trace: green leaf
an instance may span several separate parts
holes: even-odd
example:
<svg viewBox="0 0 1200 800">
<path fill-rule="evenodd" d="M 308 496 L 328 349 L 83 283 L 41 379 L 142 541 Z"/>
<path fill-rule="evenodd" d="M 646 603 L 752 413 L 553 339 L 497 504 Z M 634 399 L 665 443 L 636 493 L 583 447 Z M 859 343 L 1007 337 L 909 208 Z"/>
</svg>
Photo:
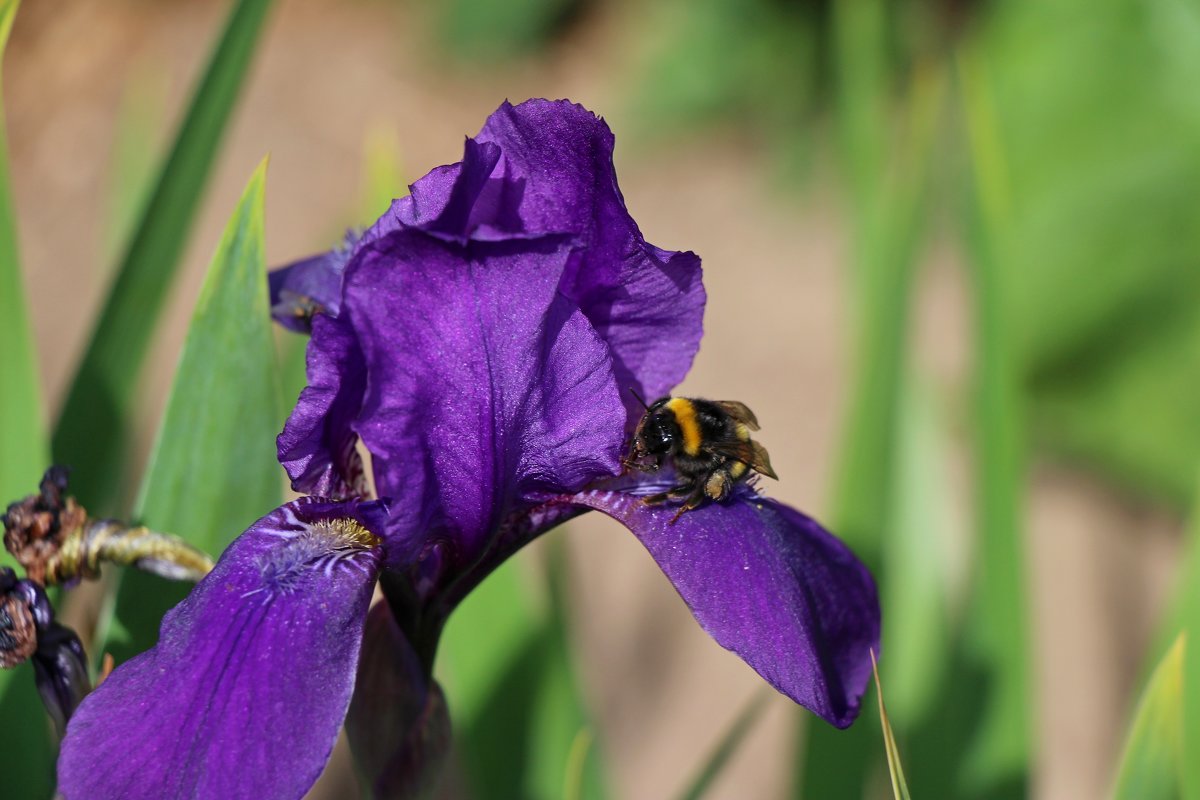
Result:
<svg viewBox="0 0 1200 800">
<path fill-rule="evenodd" d="M 1181 608 L 1177 617 L 1183 621 L 1179 628 L 1186 640 L 1193 642 L 1200 641 L 1200 502 L 1193 505 L 1188 534 L 1188 556 L 1177 584 L 1181 590 L 1176 605 Z M 1193 753 L 1200 742 L 1200 655 L 1195 647 L 1185 648 L 1183 673 L 1182 732 L 1182 753 Z M 1186 800 L 1200 800 L 1200 763 L 1194 757 L 1182 760 L 1182 797 Z M 1195 496 L 1200 499 L 1200 491 Z"/>
<path fill-rule="evenodd" d="M 447 0 L 432 6 L 436 14 L 437 31 L 447 48 L 460 58 L 479 61 L 501 60 L 540 47 L 567 20 L 581 0 Z"/>
<path fill-rule="evenodd" d="M 165 128 L 169 73 L 158 61 L 145 60 L 133 68 L 129 79 L 122 91 L 110 161 L 104 241 L 104 266 L 114 266 L 121 255 L 120 250 L 132 234 L 154 186 L 155 172 L 162 145 L 161 131 Z"/>
<path fill-rule="evenodd" d="M 984 63 L 978 52 L 965 50 L 959 62 L 960 85 L 970 147 L 973 187 L 968 224 L 974 324 L 973 428 L 975 437 L 977 542 L 971 584 L 973 591 L 964 628 L 968 654 L 986 673 L 983 707 L 962 780 L 971 792 L 983 794 L 1024 784 L 1030 748 L 1029 630 L 1023 582 L 1024 568 L 1021 527 L 1026 436 L 1018 345 L 1010 333 L 1017 329 L 1011 266 L 1011 190 L 1005 151 L 1001 143 Z"/>
<path fill-rule="evenodd" d="M 550 601 L 557 592 L 554 581 L 566 566 L 560 559 L 551 558 L 549 588 L 538 596 L 529 590 L 541 582 L 529 578 L 538 568 L 527 551 L 505 563 L 476 588 L 450 618 L 439 648 L 440 679 L 447 689 L 468 782 L 478 796 L 501 800 L 560 799 L 566 786 L 580 798 L 604 798 L 606 794 L 598 752 L 593 745 L 579 751 L 593 729 L 572 665 L 562 600 Z"/>
<path fill-rule="evenodd" d="M 894 507 L 883 542 L 883 562 L 887 577 L 882 602 L 887 614 L 882 651 L 886 654 L 881 667 L 889 687 L 889 703 L 904 733 L 929 715 L 943 686 L 951 650 L 951 597 L 954 547 L 951 514 L 953 485 L 945 459 L 950 433 L 939 425 L 938 408 L 929 386 L 913 379 L 905 381 L 898 421 L 896 463 L 892 471 Z"/>
<path fill-rule="evenodd" d="M 1166 313 L 1157 318 L 1121 326 L 1122 340 L 1102 348 L 1104 356 L 1076 363 L 1075 367 L 1044 377 L 1034 384 L 1035 422 L 1039 442 L 1058 453 L 1154 500 L 1164 501 L 1181 510 L 1186 509 L 1196 486 L 1193 477 L 1200 466 L 1200 401 L 1200 313 L 1182 314 Z"/>
<path fill-rule="evenodd" d="M 0 719 L 5 720 L 0 736 L 0 770 L 3 775 L 5 796 L 17 798 L 46 798 L 51 796 L 54 786 L 54 769 L 56 750 L 48 716 L 36 690 L 33 666 L 27 662 L 13 669 L 0 671 Z"/>
<path fill-rule="evenodd" d="M 730 726 L 714 749 L 705 760 L 698 773 L 681 796 L 681 800 L 700 800 L 710 791 L 715 780 L 719 777 L 729 761 L 739 748 L 746 735 L 751 731 L 765 709 L 771 695 L 766 691 L 760 691 L 751 700 Z"/>
<path fill-rule="evenodd" d="M 8 165 L 6 127 L 0 113 L 0 364 L 4 365 L 3 389 L 0 393 L 0 506 L 36 490 L 37 482 L 48 461 L 49 451 L 42 420 L 38 370 L 21 276 Z M 54 751 L 46 714 L 35 691 L 32 667 L 27 664 L 13 670 L 0 670 L 0 718 L 6 722 L 0 727 L 0 766 L 6 793 L 16 797 L 48 797 L 53 788 Z M 0 59 L 7 43 L 18 7 L 16 0 L 0 1 Z M 14 567 L 15 562 L 5 552 L 0 564 Z"/>
<path fill-rule="evenodd" d="M 273 441 L 277 429 L 279 388 L 273 333 L 270 320 L 263 237 L 265 159 L 252 177 L 225 230 L 202 287 L 138 501 L 137 519 L 152 528 L 174 533 L 215 556 L 251 522 L 275 508 L 281 501 L 281 480 Z M 115 654 L 120 659 L 153 645 L 162 614 L 189 588 L 130 571 L 123 579 L 115 611 L 131 637 Z"/>
<path fill-rule="evenodd" d="M 56 461 L 74 466 L 72 490 L 94 514 L 114 513 L 126 466 L 129 442 L 129 416 L 137 381 L 167 290 L 174 277 L 231 112 L 244 80 L 270 0 L 238 0 L 200 83 L 120 267 L 71 387 L 52 440 Z"/>
<path fill-rule="evenodd" d="M 887 575 L 881 568 L 884 533 L 892 523 L 898 412 L 902 390 L 911 290 L 928 201 L 928 186 L 945 82 L 942 72 L 924 68 L 915 73 L 907 105 L 908 123 L 900 145 L 891 156 L 895 168 L 883 173 L 873 172 L 893 145 L 878 77 L 847 73 L 842 110 L 846 171 L 851 175 L 856 248 L 850 265 L 856 292 L 853 303 L 855 346 L 854 383 L 844 427 L 831 515 L 832 527 L 872 569 L 884 598 L 888 598 Z M 876 744 L 863 719 L 846 732 L 808 719 L 796 790 L 802 798 L 861 797 L 873 762 L 878 758 Z M 877 14 L 883 13 L 879 3 L 851 3 L 838 5 L 835 23 L 855 29 L 838 33 L 839 47 L 883 47 Z M 862 58 L 871 63 L 880 55 L 867 52 Z"/>
<path fill-rule="evenodd" d="M 363 143 L 363 173 L 357 224 L 378 218 L 387 211 L 393 200 L 407 193 L 398 135 L 393 128 L 380 126 L 369 131 Z"/>
<path fill-rule="evenodd" d="M 41 411 L 40 382 L 20 267 L 14 211 L 9 176 L 5 120 L 0 117 L 0 362 L 3 366 L 3 389 L 0 393 L 0 505 L 36 491 L 38 480 L 48 464 L 48 450 Z M 0 57 L 8 38 L 18 6 L 14 0 L 0 3 Z"/>
<path fill-rule="evenodd" d="M 1180 634 L 1151 677 L 1138 707 L 1128 735 L 1117 776 L 1113 800 L 1172 800 L 1180 795 L 1180 770 L 1184 762 L 1184 679 L 1185 635 Z"/>
<path fill-rule="evenodd" d="M 911 800 L 896 740 L 886 709 L 881 682 L 874 652 L 872 650 L 871 655 L 873 670 L 873 675 L 876 687 L 881 727 L 883 733 L 890 780 L 895 800 Z"/>
<path fill-rule="evenodd" d="M 1012 212 L 1004 243 L 1018 325 L 1011 332 L 1032 399 L 1031 415 L 1038 443 L 1142 493 L 1185 509 L 1200 460 L 1200 425 L 1194 410 L 1200 403 L 1200 338 L 1200 192 L 1200 96 L 1194 90 L 1200 71 L 1200 6 L 1177 0 L 1016 0 L 997 6 L 980 41 L 999 138 L 1003 141 Z"/>
</svg>

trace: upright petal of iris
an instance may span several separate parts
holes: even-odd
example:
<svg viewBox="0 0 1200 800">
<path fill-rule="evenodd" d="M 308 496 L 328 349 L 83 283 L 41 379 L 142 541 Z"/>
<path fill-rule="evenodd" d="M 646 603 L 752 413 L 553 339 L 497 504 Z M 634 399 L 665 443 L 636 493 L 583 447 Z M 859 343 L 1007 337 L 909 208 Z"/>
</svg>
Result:
<svg viewBox="0 0 1200 800">
<path fill-rule="evenodd" d="M 337 456 L 326 450 L 326 472 L 314 468 L 313 441 L 329 443 L 328 430 L 314 427 L 352 416 L 341 430 L 357 433 L 371 454 L 377 492 L 393 501 L 392 529 L 414 534 L 412 550 L 388 548 L 392 564 L 412 563 L 430 543 L 443 542 L 448 550 L 447 574 L 461 572 L 481 557 L 504 518 L 534 492 L 575 491 L 592 480 L 617 473 L 625 419 L 608 347 L 576 305 L 557 290 L 559 277 L 577 252 L 571 240 L 557 235 L 513 242 L 454 244 L 418 231 L 396 231 L 363 248 L 347 274 L 342 312 L 337 319 L 318 320 L 310 347 L 310 383 L 280 439 L 281 455 L 298 488 L 307 489 L 306 478 L 336 472 Z M 361 354 L 361 372 L 341 354 L 350 344 Z"/>
<path fill-rule="evenodd" d="M 59 790 L 69 800 L 96 798 L 300 798 L 324 768 L 350 703 L 366 614 L 380 562 L 380 537 L 387 511 L 377 503 L 330 503 L 308 498 L 287 504 L 258 521 L 228 548 L 213 570 L 182 603 L 164 617 L 158 645 L 121 666 L 85 699 L 70 721 L 59 762 Z"/>
</svg>

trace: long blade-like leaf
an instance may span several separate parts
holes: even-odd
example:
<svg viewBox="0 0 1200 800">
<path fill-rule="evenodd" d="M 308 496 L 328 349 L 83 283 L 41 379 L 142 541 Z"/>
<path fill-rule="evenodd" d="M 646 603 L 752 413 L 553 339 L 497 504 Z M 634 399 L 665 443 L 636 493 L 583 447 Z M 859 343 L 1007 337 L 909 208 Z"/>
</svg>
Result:
<svg viewBox="0 0 1200 800">
<path fill-rule="evenodd" d="M 975 191 L 970 222 L 971 272 L 976 332 L 975 421 L 976 432 L 978 548 L 969 617 L 966 623 L 967 645 L 975 661 L 984 666 L 988 682 L 980 724 L 964 770 L 965 785 L 981 793 L 1023 783 L 1030 749 L 1029 627 L 1024 586 L 1024 553 L 1021 541 L 1025 432 L 1025 410 L 1014 330 L 1012 264 L 1009 255 L 1009 222 L 1011 215 L 1006 154 L 1002 146 L 983 60 L 975 51 L 965 51 L 959 64 Z"/>
<path fill-rule="evenodd" d="M 717 745 L 708 756 L 695 777 L 681 796 L 681 800 L 698 800 L 705 797 L 732 757 L 737 751 L 745 737 L 752 729 L 766 707 L 770 694 L 763 690 L 754 696 L 726 731 Z"/>
<path fill-rule="evenodd" d="M 883 603 L 889 617 L 882 649 L 888 654 L 881 669 L 889 689 L 889 703 L 903 733 L 908 733 L 929 714 L 938 699 L 950 661 L 952 608 L 951 595 L 955 566 L 951 512 L 952 483 L 944 456 L 950 433 L 938 422 L 938 409 L 927 383 L 914 376 L 905 382 L 898 423 L 893 514 L 883 548 L 883 563 L 888 576 Z"/>
<path fill-rule="evenodd" d="M 19 263 L 14 211 L 10 187 L 5 121 L 0 112 L 0 362 L 3 366 L 3 389 L 0 393 L 0 506 L 35 490 L 40 472 L 45 468 L 49 452 L 42 423 L 38 372 Z M 0 670 L 0 724 L 0 772 L 3 776 L 5 791 L 15 797 L 47 797 L 52 790 L 53 750 L 45 714 L 34 688 L 32 668 L 27 664 L 18 669 Z M 19 4 L 14 0 L 0 1 L 0 53 L 2 57 Z M 5 554 L 3 564 L 12 565 L 11 559 Z"/>
<path fill-rule="evenodd" d="M 139 498 L 137 517 L 152 528 L 173 532 L 214 555 L 255 519 L 273 509 L 281 501 L 281 483 L 274 445 L 278 414 L 278 379 L 267 292 L 263 232 L 265 160 L 254 174 L 228 224 L 201 291 Z M 115 611 L 129 639 L 115 654 L 120 659 L 154 643 L 160 617 L 188 588 L 131 572 L 123 579 Z"/>
<path fill-rule="evenodd" d="M 1184 662 L 1186 649 L 1185 636 L 1181 634 L 1155 670 L 1148 683 L 1130 728 L 1117 776 L 1113 800 L 1170 800 L 1180 796 L 1180 771 L 1183 761 Z"/>
<path fill-rule="evenodd" d="M 871 652 L 874 679 L 877 695 L 881 726 L 883 734 L 890 780 L 895 800 L 911 800 L 895 736 L 886 710 L 880 678 L 874 652 Z"/>
<path fill-rule="evenodd" d="M 848 51 L 839 53 L 845 75 L 840 90 L 843 147 L 853 191 L 854 251 L 852 256 L 856 353 L 854 383 L 845 421 L 831 516 L 833 528 L 873 570 L 885 600 L 889 595 L 882 557 L 884 537 L 894 520 L 891 507 L 899 401 L 903 384 L 909 305 L 928 200 L 929 178 L 945 79 L 939 71 L 927 67 L 916 71 L 909 99 L 909 123 L 902 148 L 895 148 L 887 113 L 886 80 L 870 71 L 881 67 L 882 51 L 859 55 Z M 874 724 L 866 718 L 846 732 L 818 723 L 809 724 L 803 737 L 797 793 L 804 797 L 860 797 L 877 755 L 875 738 L 863 728 Z M 838 47 L 886 48 L 881 38 L 885 3 L 873 1 L 835 5 Z M 883 171 L 878 165 L 890 160 L 895 169 Z"/>
<path fill-rule="evenodd" d="M 221 140 L 257 41 L 270 0 L 238 0 L 189 108 L 113 284 L 67 398 L 52 440 L 55 460 L 74 466 L 72 490 L 95 514 L 112 511 L 123 476 L 128 443 L 128 417 L 137 378 L 166 293 L 174 277 Z"/>
</svg>

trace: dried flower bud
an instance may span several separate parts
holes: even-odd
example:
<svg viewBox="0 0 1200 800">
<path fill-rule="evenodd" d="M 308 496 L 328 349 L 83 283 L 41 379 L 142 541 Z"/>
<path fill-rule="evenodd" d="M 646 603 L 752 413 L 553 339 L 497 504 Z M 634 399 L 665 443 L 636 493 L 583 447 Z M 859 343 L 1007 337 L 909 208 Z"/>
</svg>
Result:
<svg viewBox="0 0 1200 800">
<path fill-rule="evenodd" d="M 73 631 L 55 621 L 53 608 L 42 586 L 29 579 L 18 580 L 12 568 L 0 568 L 0 667 L 12 668 L 30 659 L 34 667 L 36 683 L 44 704 L 61 736 L 71 715 L 90 689 L 85 654 L 79 639 Z"/>
<path fill-rule="evenodd" d="M 64 467 L 54 466 L 46 471 L 39 486 L 40 492 L 11 504 L 3 518 L 5 547 L 23 567 L 29 579 L 44 585 L 48 563 L 58 554 L 67 538 L 80 532 L 87 521 L 87 512 L 65 493 L 68 471 Z"/>
<path fill-rule="evenodd" d="M 0 575 L 0 667 L 8 669 L 17 666 L 30 658 L 37 649 L 37 630 L 33 612 L 30 607 L 26 593 L 19 590 L 19 583 L 11 569 L 4 568 Z"/>
</svg>

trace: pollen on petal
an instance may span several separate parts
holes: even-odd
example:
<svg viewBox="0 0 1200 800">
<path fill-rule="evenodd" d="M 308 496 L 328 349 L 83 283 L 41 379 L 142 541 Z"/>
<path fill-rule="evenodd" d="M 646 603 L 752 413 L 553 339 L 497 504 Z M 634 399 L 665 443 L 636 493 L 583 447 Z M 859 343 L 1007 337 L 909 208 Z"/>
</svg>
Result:
<svg viewBox="0 0 1200 800">
<path fill-rule="evenodd" d="M 305 584 L 309 575 L 318 574 L 328 579 L 336 569 L 347 567 L 369 568 L 356 561 L 383 541 L 354 519 L 348 518 L 331 518 L 302 524 L 299 531 L 280 531 L 277 535 L 286 541 L 280 545 L 259 554 L 256 560 L 261 578 L 261 585 L 245 595 L 264 593 L 269 597 L 292 594 Z"/>
</svg>

